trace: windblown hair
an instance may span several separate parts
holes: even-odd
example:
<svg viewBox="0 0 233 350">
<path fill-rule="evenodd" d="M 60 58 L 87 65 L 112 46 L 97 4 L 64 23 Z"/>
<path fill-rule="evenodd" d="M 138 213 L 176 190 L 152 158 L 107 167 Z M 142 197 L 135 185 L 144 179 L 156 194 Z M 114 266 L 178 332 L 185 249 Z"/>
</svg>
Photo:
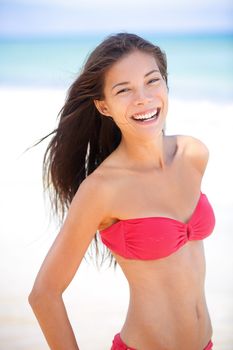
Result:
<svg viewBox="0 0 233 350">
<path fill-rule="evenodd" d="M 89 56 L 81 70 L 80 74 L 70 87 L 64 105 L 58 114 L 59 122 L 57 128 L 49 134 L 41 139 L 36 145 L 49 136 L 54 134 L 45 152 L 43 160 L 43 184 L 44 192 L 48 190 L 52 211 L 62 222 L 72 200 L 82 181 L 97 168 L 104 159 L 110 155 L 119 144 L 121 140 L 121 131 L 112 119 L 101 114 L 94 105 L 94 99 L 99 100 L 104 99 L 104 82 L 105 74 L 110 67 L 121 58 L 136 50 L 148 53 L 154 56 L 162 76 L 167 84 L 167 63 L 166 54 L 159 47 L 148 41 L 134 34 L 125 32 L 108 36 L 103 42 L 99 44 Z M 97 258 L 99 253 L 98 246 L 98 230 L 94 237 Z M 111 259 L 110 266 L 114 259 L 114 270 L 116 267 L 117 263 L 107 246 L 106 248 Z M 102 263 L 105 257 L 102 256 Z"/>
</svg>

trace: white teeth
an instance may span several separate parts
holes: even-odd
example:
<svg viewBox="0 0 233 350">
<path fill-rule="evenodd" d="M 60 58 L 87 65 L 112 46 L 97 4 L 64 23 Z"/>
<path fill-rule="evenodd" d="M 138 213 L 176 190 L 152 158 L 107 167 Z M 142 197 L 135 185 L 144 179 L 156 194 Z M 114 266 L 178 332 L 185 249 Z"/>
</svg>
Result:
<svg viewBox="0 0 233 350">
<path fill-rule="evenodd" d="M 149 113 L 142 115 L 138 114 L 137 116 L 133 116 L 133 119 L 140 120 L 148 119 L 152 117 L 153 115 L 157 114 L 158 109 L 155 110 L 150 113 Z"/>
</svg>

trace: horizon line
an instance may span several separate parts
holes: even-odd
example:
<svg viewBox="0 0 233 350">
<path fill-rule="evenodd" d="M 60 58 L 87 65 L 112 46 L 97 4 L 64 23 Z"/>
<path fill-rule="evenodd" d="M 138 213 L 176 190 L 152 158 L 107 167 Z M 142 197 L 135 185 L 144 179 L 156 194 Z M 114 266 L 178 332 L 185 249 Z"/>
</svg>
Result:
<svg viewBox="0 0 233 350">
<path fill-rule="evenodd" d="M 114 30 L 116 31 L 108 30 L 104 30 L 89 32 L 78 31 L 76 32 L 66 32 L 32 33 L 22 33 L 18 34 L 14 33 L 0 33 L 0 39 L 46 39 L 44 38 L 51 39 L 69 38 L 82 37 L 90 37 L 107 36 L 112 35 L 123 32 L 128 33 L 134 33 L 140 35 L 144 34 L 147 35 L 154 35 L 174 37 L 175 36 L 181 36 L 204 35 L 213 35 L 211 36 L 220 35 L 228 35 L 233 37 L 233 27 L 228 29 L 216 29 L 210 30 L 206 29 L 194 30 L 186 30 L 184 31 L 180 30 L 174 31 L 175 30 L 169 31 L 170 30 L 165 31 L 161 30 L 162 31 L 153 30 L 149 31 L 145 30 Z"/>
</svg>

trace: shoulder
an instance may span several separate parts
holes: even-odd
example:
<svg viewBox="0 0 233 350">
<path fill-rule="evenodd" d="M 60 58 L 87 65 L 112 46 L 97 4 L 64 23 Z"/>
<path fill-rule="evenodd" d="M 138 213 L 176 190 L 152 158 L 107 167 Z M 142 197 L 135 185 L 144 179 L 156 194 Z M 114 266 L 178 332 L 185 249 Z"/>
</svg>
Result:
<svg viewBox="0 0 233 350">
<path fill-rule="evenodd" d="M 182 152 L 185 158 L 190 161 L 195 168 L 202 174 L 203 174 L 207 165 L 209 158 L 209 150 L 205 143 L 199 139 L 195 137 L 187 135 L 179 135 L 179 142 L 181 146 Z"/>
<path fill-rule="evenodd" d="M 76 196 L 85 198 L 89 202 L 95 202 L 98 207 L 101 208 L 103 212 L 107 211 L 110 206 L 113 197 L 114 191 L 113 181 L 110 175 L 108 170 L 100 167 L 96 169 L 84 179 L 78 189 Z"/>
<path fill-rule="evenodd" d="M 95 171 L 89 175 L 83 180 L 78 189 L 77 194 L 80 196 L 82 194 L 88 197 L 92 197 L 94 201 L 96 197 L 98 199 L 100 199 L 100 198 L 104 199 L 110 192 L 111 188 L 111 186 L 109 186 L 109 182 L 106 175 L 102 172 L 97 172 Z"/>
<path fill-rule="evenodd" d="M 73 198 L 69 208 L 69 220 L 76 224 L 74 225 L 79 227 L 82 232 L 88 232 L 87 234 L 95 232 L 99 227 L 104 220 L 109 216 L 109 211 L 111 207 L 112 199 L 112 192 L 111 187 L 108 182 L 102 174 L 96 173 L 91 173 L 82 181 L 77 190 Z"/>
</svg>

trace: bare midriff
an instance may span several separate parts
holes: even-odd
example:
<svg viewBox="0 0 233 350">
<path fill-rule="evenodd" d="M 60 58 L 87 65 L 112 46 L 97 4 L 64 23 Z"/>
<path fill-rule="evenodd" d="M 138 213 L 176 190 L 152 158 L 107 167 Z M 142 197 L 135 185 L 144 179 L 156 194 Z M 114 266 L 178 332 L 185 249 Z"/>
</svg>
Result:
<svg viewBox="0 0 233 350">
<path fill-rule="evenodd" d="M 118 255 L 113 253 L 116 259 L 129 283 L 130 299 L 126 319 L 120 333 L 123 342 L 129 346 L 138 350 L 202 350 L 207 344 L 212 336 L 212 327 L 206 303 L 204 283 L 205 279 L 205 261 L 203 241 L 189 241 L 186 245 L 168 257 L 156 260 L 139 260 L 125 259 Z"/>
</svg>

